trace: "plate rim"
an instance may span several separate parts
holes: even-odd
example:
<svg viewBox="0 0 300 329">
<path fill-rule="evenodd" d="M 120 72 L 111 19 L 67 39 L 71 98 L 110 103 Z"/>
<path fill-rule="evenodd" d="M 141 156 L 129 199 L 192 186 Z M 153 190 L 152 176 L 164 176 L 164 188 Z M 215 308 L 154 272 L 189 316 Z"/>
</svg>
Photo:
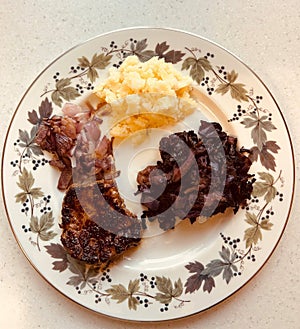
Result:
<svg viewBox="0 0 300 329">
<path fill-rule="evenodd" d="M 247 285 L 262 269 L 270 259 L 281 240 L 291 216 L 291 214 L 295 200 L 296 180 L 296 168 L 295 155 L 293 143 L 290 130 L 287 122 L 274 96 L 265 83 L 254 70 L 250 67 L 238 56 L 223 46 L 201 35 L 181 29 L 159 26 L 133 26 L 111 30 L 94 36 L 76 44 L 60 54 L 56 57 L 46 66 L 40 72 L 33 80 L 26 89 L 11 116 L 10 121 L 6 129 L 6 133 L 3 143 L 3 149 L 1 157 L 1 189 L 3 200 L 3 205 L 10 228 L 17 243 L 22 252 L 31 265 L 35 270 L 46 282 L 67 299 L 83 308 L 110 319 L 120 320 L 126 322 L 140 323 L 155 322 L 155 323 L 173 321 L 179 320 L 194 316 L 209 310 L 229 299 Z M 55 63 L 67 54 L 80 47 L 96 39 L 120 32 L 133 31 L 136 30 L 162 30 L 172 32 L 177 32 L 195 37 L 213 45 L 224 51 L 235 59 L 256 77 L 271 98 L 279 113 L 288 138 L 292 160 L 292 177 L 291 196 L 284 224 L 277 240 L 273 247 L 264 261 L 246 281 L 239 287 L 218 301 L 203 309 L 184 315 L 165 319 L 143 320 L 128 319 L 123 317 L 113 315 L 98 311 L 76 300 L 62 291 L 47 279 L 35 265 L 25 250 L 18 238 L 10 218 L 6 198 L 4 191 L 4 182 L 3 178 L 4 170 L 4 159 L 7 148 L 7 142 L 12 125 L 17 114 L 25 98 L 40 77 Z"/>
</svg>

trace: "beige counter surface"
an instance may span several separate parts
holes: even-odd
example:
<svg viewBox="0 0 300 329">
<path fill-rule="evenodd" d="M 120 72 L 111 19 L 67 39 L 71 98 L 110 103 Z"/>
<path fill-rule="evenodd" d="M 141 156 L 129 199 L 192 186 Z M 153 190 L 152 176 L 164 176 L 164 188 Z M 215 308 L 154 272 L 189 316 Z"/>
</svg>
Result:
<svg viewBox="0 0 300 329">
<path fill-rule="evenodd" d="M 221 45 L 242 59 L 265 83 L 278 102 L 290 130 L 295 150 L 297 178 L 299 184 L 300 116 L 300 9 L 298 0 L 276 1 L 202 1 L 196 0 L 174 1 L 126 1 L 112 0 L 88 1 L 68 0 L 14 1 L 2 0 L 0 6 L 1 17 L 0 24 L 1 38 L 0 61 L 1 68 L 0 87 L 1 92 L 0 103 L 1 118 L 0 127 L 1 155 L 8 125 L 19 102 L 28 87 L 39 73 L 60 54 L 79 43 L 103 33 L 126 27 L 141 26 L 170 27 L 195 33 Z M 300 327 L 300 216 L 299 189 L 296 188 L 295 201 L 287 227 L 275 251 L 263 268 L 247 285 L 224 302 L 203 313 L 180 320 L 161 323 L 130 323 L 116 320 L 91 312 L 64 297 L 44 280 L 32 267 L 17 244 L 9 225 L 1 198 L 0 210 L 0 328 L 21 329 L 57 329 L 61 328 L 80 329 L 163 328 L 204 329 L 277 328 L 296 329 Z"/>
</svg>

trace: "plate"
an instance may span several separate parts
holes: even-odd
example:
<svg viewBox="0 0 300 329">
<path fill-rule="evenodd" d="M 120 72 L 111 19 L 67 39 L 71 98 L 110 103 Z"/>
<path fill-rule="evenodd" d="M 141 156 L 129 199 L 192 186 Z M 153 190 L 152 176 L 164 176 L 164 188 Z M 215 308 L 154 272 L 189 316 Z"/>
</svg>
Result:
<svg viewBox="0 0 300 329">
<path fill-rule="evenodd" d="M 283 116 L 271 93 L 255 73 L 230 52 L 210 41 L 193 34 L 177 30 L 161 28 L 131 28 L 104 34 L 75 47 L 60 56 L 41 73 L 27 90 L 12 118 L 6 138 L 2 161 L 2 188 L 9 222 L 18 243 L 33 267 L 55 288 L 70 299 L 93 311 L 120 319 L 143 321 L 162 321 L 184 317 L 201 312 L 223 301 L 244 286 L 264 265 L 277 245 L 287 223 L 292 203 L 295 182 L 294 173 L 295 165 L 290 136 Z M 192 224 L 184 221 L 174 229 L 162 233 L 148 234 L 137 249 L 126 253 L 124 257 L 101 272 L 74 261 L 67 256 L 60 242 L 60 211 L 63 194 L 57 190 L 58 173 L 49 165 L 49 157 L 41 152 L 34 142 L 37 120 L 41 114 L 50 111 L 59 115 L 63 104 L 69 101 L 77 103 L 92 93 L 94 88 L 107 77 L 111 66 L 119 67 L 127 55 L 135 55 L 144 61 L 154 56 L 158 56 L 171 63 L 183 74 L 192 77 L 199 106 L 196 117 L 188 118 L 178 126 L 173 127 L 170 131 L 185 127 L 197 129 L 200 117 L 219 122 L 225 131 L 238 138 L 239 145 L 251 150 L 253 163 L 249 171 L 255 175 L 255 192 L 247 207 L 239 210 L 236 215 L 231 212 Z M 140 144 L 136 149 L 131 145 L 122 145 L 116 149 L 116 162 L 122 173 L 118 181 L 121 193 L 126 197 L 134 190 L 134 180 L 137 168 L 157 159 L 154 149 L 157 142 L 154 137 L 149 145 Z"/>
</svg>

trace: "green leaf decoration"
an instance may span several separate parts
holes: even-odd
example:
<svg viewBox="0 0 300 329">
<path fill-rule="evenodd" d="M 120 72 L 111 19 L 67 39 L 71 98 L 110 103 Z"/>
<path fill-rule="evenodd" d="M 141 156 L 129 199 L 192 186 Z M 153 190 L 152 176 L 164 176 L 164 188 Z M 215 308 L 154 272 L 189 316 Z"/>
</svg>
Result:
<svg viewBox="0 0 300 329">
<path fill-rule="evenodd" d="M 183 292 L 183 285 L 180 278 L 174 282 L 174 287 L 170 278 L 162 277 L 158 277 L 157 275 L 156 279 L 157 289 L 161 292 L 156 294 L 155 299 L 161 303 L 165 304 L 169 304 L 172 300 L 173 298 L 177 298 L 180 297 Z"/>
<path fill-rule="evenodd" d="M 256 181 L 253 185 L 253 190 L 252 195 L 258 197 L 262 197 L 263 195 L 265 200 L 268 204 L 269 203 L 275 198 L 277 191 L 276 187 L 274 185 L 274 177 L 269 173 L 259 172 L 258 175 L 259 175 L 261 180 L 260 181 Z"/>
<path fill-rule="evenodd" d="M 69 85 L 71 85 L 71 79 L 67 78 L 63 78 L 56 82 L 56 87 L 55 91 L 52 92 L 51 97 L 52 100 L 56 105 L 61 107 L 63 100 L 70 101 L 75 99 L 80 96 L 79 92 L 73 87 Z"/>
<path fill-rule="evenodd" d="M 231 83 L 230 86 L 230 90 L 231 96 L 234 100 L 235 99 L 240 102 L 241 101 L 248 101 L 248 95 L 247 97 L 248 91 L 243 87 L 246 85 L 239 83 Z"/>
<path fill-rule="evenodd" d="M 257 124 L 252 130 L 251 133 L 251 137 L 254 143 L 257 144 L 257 145 L 260 151 L 263 147 L 263 146 L 267 139 L 267 135 L 263 128 L 259 123 L 259 120 Z"/>
<path fill-rule="evenodd" d="M 51 212 L 44 214 L 40 217 L 40 219 L 39 220 L 37 216 L 32 216 L 30 222 L 30 228 L 33 233 L 37 233 L 40 239 L 44 241 L 48 241 L 54 238 L 57 234 L 51 230 L 49 230 L 53 227 L 54 223 L 54 219 L 53 215 L 51 210 Z"/>
<path fill-rule="evenodd" d="M 188 57 L 183 62 L 181 70 L 190 70 L 190 75 L 194 81 L 196 81 L 199 85 L 203 79 L 205 75 L 205 71 L 209 71 L 213 69 L 210 63 L 206 58 L 202 57 L 197 59 L 198 58 L 192 57 Z"/>
<path fill-rule="evenodd" d="M 28 195 L 29 193 L 33 199 L 37 199 L 44 196 L 44 194 L 41 190 L 41 188 L 37 187 L 39 188 L 33 188 L 29 191 Z"/>
</svg>

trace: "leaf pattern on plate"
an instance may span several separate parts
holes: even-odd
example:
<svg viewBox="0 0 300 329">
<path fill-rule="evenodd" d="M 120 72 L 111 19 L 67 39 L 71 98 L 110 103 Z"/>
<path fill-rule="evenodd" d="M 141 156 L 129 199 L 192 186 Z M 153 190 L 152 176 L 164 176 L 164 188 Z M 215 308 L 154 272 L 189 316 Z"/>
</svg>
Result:
<svg viewBox="0 0 300 329">
<path fill-rule="evenodd" d="M 275 158 L 273 154 L 277 154 L 280 149 L 281 148 L 277 145 L 276 141 L 266 141 L 261 150 L 256 146 L 253 147 L 249 150 L 251 151 L 249 157 L 250 158 L 252 162 L 258 161 L 258 157 L 259 158 L 261 163 L 266 169 L 274 171 L 276 170 L 276 165 Z"/>
<path fill-rule="evenodd" d="M 56 82 L 55 90 L 53 92 L 52 90 L 51 98 L 55 105 L 62 106 L 63 102 L 63 100 L 69 101 L 74 100 L 81 95 L 78 92 L 75 88 L 71 86 L 71 79 L 67 78 L 63 78 Z"/>
<path fill-rule="evenodd" d="M 33 187 L 35 180 L 31 172 L 24 168 L 20 175 L 19 176 L 19 182 L 17 182 L 18 187 L 23 191 L 15 195 L 16 201 L 17 202 L 24 203 L 28 197 L 33 200 L 44 196 L 43 191 L 42 193 L 41 188 L 37 187 Z"/>
<path fill-rule="evenodd" d="M 251 133 L 251 137 L 255 145 L 257 145 L 258 150 L 261 151 L 266 144 L 267 140 L 267 132 L 271 132 L 271 131 L 276 129 L 276 128 L 271 121 L 269 121 L 267 116 L 258 117 L 260 116 L 255 113 L 251 113 L 250 117 L 245 118 L 241 123 L 247 128 L 252 128 Z"/>
<path fill-rule="evenodd" d="M 180 278 L 173 282 L 170 278 L 163 276 L 153 276 L 150 281 L 147 275 L 141 273 L 139 278 L 129 280 L 127 286 L 122 283 L 111 284 L 112 279 L 107 273 L 111 272 L 108 268 L 102 269 L 96 265 L 89 265 L 83 262 L 77 260 L 68 255 L 62 245 L 57 243 L 52 243 L 48 246 L 45 246 L 47 253 L 56 260 L 52 262 L 53 266 L 52 269 L 59 272 L 63 272 L 69 270 L 72 274 L 66 284 L 74 286 L 77 291 L 84 294 L 93 293 L 97 302 L 104 297 L 107 304 L 111 300 L 116 301 L 118 304 L 127 301 L 129 310 L 137 310 L 142 303 L 146 308 L 155 301 L 161 304 L 170 305 L 174 300 L 179 303 L 176 307 L 181 307 L 190 300 L 184 300 L 180 298 L 183 294 L 183 284 Z M 156 290 L 156 293 L 151 294 L 148 290 Z M 104 288 L 106 280 L 108 287 Z"/>
<path fill-rule="evenodd" d="M 214 54 L 195 47 L 185 47 L 181 49 L 174 49 L 170 42 L 164 40 L 156 41 L 153 47 L 149 47 L 149 41 L 146 37 L 137 40 L 133 38 L 127 39 L 120 46 L 113 40 L 109 45 L 104 45 L 96 52 L 90 56 L 83 55 L 74 59 L 73 65 L 64 72 L 57 72 L 41 93 L 41 102 L 39 108 L 28 110 L 27 121 L 32 125 L 31 129 L 19 129 L 18 138 L 13 148 L 18 158 L 10 163 L 14 169 L 12 175 L 20 192 L 14 195 L 15 201 L 21 209 L 24 230 L 29 236 L 29 242 L 40 252 L 46 251 L 52 262 L 52 270 L 59 274 L 68 274 L 66 284 L 74 288 L 78 294 L 91 295 L 96 304 L 125 303 L 130 311 L 138 311 L 142 306 L 152 312 L 156 304 L 159 312 L 168 311 L 172 305 L 175 309 L 183 306 L 191 300 L 186 297 L 201 291 L 207 295 L 220 286 L 219 278 L 230 285 L 231 281 L 242 275 L 247 261 L 254 262 L 264 234 L 272 230 L 273 202 L 283 200 L 283 195 L 279 190 L 278 183 L 283 183 L 282 172 L 276 178 L 268 172 L 258 172 L 253 192 L 253 198 L 245 211 L 243 223 L 246 227 L 239 237 L 232 238 L 221 233 L 222 242 L 219 253 L 205 264 L 196 259 L 183 266 L 182 276 L 174 280 L 164 273 L 140 273 L 140 277 L 133 277 L 126 281 L 116 282 L 114 272 L 108 268 L 102 269 L 78 261 L 69 256 L 61 244 L 57 243 L 57 236 L 58 220 L 54 215 L 50 207 L 51 199 L 36 183 L 34 174 L 39 168 L 48 163 L 39 147 L 35 143 L 35 136 L 40 123 L 62 107 L 66 102 L 75 100 L 87 92 L 91 92 L 101 72 L 111 67 L 119 68 L 126 57 L 136 54 L 143 63 L 156 55 L 170 63 L 177 64 L 184 73 L 188 74 L 199 87 L 210 96 L 227 97 L 232 103 L 237 104 L 238 112 L 229 122 L 238 121 L 249 134 L 253 145 L 250 149 L 250 159 L 254 162 L 258 162 L 269 171 L 277 172 L 276 156 L 281 148 L 270 136 L 276 127 L 268 110 L 259 106 L 263 96 L 255 96 L 251 86 L 247 86 L 240 80 L 240 76 L 236 69 L 216 64 L 217 59 Z"/>
<path fill-rule="evenodd" d="M 203 57 L 198 58 L 192 53 L 194 55 L 193 57 L 189 57 L 184 60 L 182 64 L 181 70 L 190 70 L 189 73 L 193 80 L 200 84 L 203 79 L 204 79 L 205 75 L 205 71 L 207 72 L 213 69 L 210 63 L 207 58 Z"/>
<path fill-rule="evenodd" d="M 51 230 L 51 229 L 54 225 L 54 219 L 53 215 L 51 210 L 51 212 L 43 214 L 39 219 L 37 216 L 32 216 L 30 220 L 30 228 L 32 232 L 37 234 L 37 242 L 36 242 L 39 249 L 40 251 L 39 242 L 39 238 L 43 241 L 48 241 L 54 238 L 54 237 L 58 234 Z"/>
<path fill-rule="evenodd" d="M 211 291 L 215 286 L 215 282 L 212 276 L 206 275 L 203 274 L 204 266 L 200 262 L 196 261 L 195 262 L 191 262 L 185 266 L 189 271 L 190 273 L 194 273 L 193 275 L 188 278 L 185 284 L 186 290 L 185 288 L 185 293 L 192 293 L 200 289 L 203 282 L 203 291 L 206 292 L 206 290 L 209 294 Z"/>
<path fill-rule="evenodd" d="M 175 64 L 181 61 L 185 53 L 184 53 L 179 50 L 171 50 L 167 51 L 170 47 L 165 40 L 164 42 L 160 43 L 157 44 L 155 48 L 155 55 L 159 57 L 160 58 L 162 58 L 167 62 Z"/>
<path fill-rule="evenodd" d="M 98 54 L 94 54 L 90 62 L 84 55 L 80 58 L 78 58 L 78 62 L 80 67 L 86 69 L 84 73 L 80 74 L 82 75 L 87 74 L 87 78 L 92 82 L 94 82 L 99 76 L 97 70 L 97 69 L 102 70 L 104 70 L 110 63 L 110 61 L 112 57 L 112 55 L 106 55 L 103 53 Z"/>
<path fill-rule="evenodd" d="M 223 95 L 227 93 L 228 92 L 230 92 L 232 98 L 235 99 L 240 102 L 241 101 L 248 101 L 248 95 L 247 97 L 248 92 L 245 88 L 245 85 L 241 83 L 236 83 L 235 81 L 237 80 L 238 74 L 233 69 L 231 72 L 227 74 L 227 82 L 221 82 L 218 86 L 215 91 L 220 94 Z"/>
</svg>

